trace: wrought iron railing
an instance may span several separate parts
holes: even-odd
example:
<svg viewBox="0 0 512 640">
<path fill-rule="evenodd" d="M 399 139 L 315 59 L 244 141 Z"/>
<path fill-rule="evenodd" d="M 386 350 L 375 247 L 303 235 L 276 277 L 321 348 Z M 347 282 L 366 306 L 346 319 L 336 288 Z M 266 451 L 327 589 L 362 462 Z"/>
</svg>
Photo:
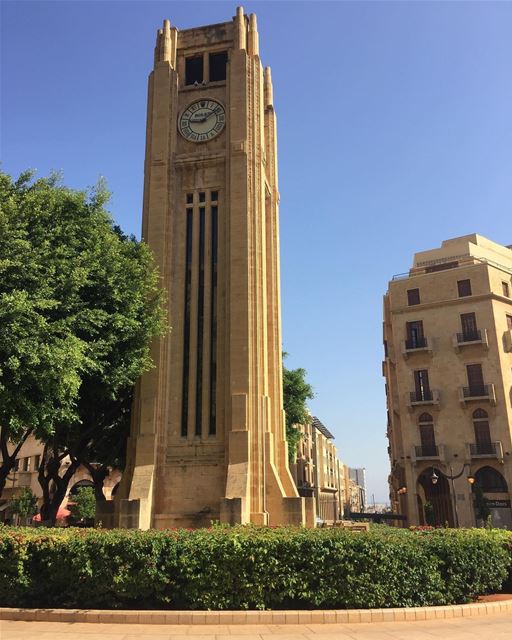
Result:
<svg viewBox="0 0 512 640">
<path fill-rule="evenodd" d="M 424 337 L 417 337 L 415 338 L 406 340 L 405 345 L 407 350 L 426 348 L 427 346 L 427 339 Z"/>
<path fill-rule="evenodd" d="M 486 397 L 490 395 L 490 385 L 486 384 L 480 385 L 474 385 L 467 387 L 463 387 L 463 394 L 465 398 L 478 397 Z"/>
<path fill-rule="evenodd" d="M 459 344 L 462 343 L 480 341 L 482 340 L 482 334 L 481 330 L 477 329 L 472 331 L 466 331 L 461 333 L 457 333 L 457 341 Z"/>
<path fill-rule="evenodd" d="M 420 445 L 415 447 L 416 458 L 439 458 L 439 450 L 437 445 Z"/>
<path fill-rule="evenodd" d="M 485 442 L 483 443 L 470 443 L 470 454 L 473 456 L 483 456 L 487 455 L 493 457 L 497 456 L 498 453 L 499 443 L 495 442 Z"/>
<path fill-rule="evenodd" d="M 429 402 L 433 401 L 433 394 L 431 390 L 425 389 L 423 390 L 410 392 L 410 399 L 411 403 L 424 402 Z"/>
</svg>

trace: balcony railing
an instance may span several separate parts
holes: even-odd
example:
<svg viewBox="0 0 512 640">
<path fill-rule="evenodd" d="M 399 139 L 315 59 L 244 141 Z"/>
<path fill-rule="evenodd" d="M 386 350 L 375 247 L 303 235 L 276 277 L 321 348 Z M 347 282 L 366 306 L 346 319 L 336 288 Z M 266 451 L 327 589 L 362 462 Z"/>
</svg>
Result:
<svg viewBox="0 0 512 640">
<path fill-rule="evenodd" d="M 406 349 L 410 350 L 419 349 L 423 349 L 427 347 L 427 339 L 424 337 L 417 337 L 417 338 L 406 340 L 405 343 Z"/>
<path fill-rule="evenodd" d="M 489 442 L 485 443 L 470 443 L 469 445 L 470 453 L 471 457 L 492 457 L 490 458 L 498 457 L 498 458 L 502 457 L 502 446 L 501 442 Z"/>
<path fill-rule="evenodd" d="M 421 391 L 416 391 L 410 392 L 410 403 L 433 402 L 433 392 L 430 390 L 423 390 Z"/>
<path fill-rule="evenodd" d="M 415 453 L 418 460 L 420 458 L 437 459 L 440 457 L 438 445 L 420 445 L 415 447 Z"/>
<path fill-rule="evenodd" d="M 410 355 L 417 352 L 424 352 L 426 351 L 430 353 L 432 352 L 432 347 L 431 340 L 426 337 L 417 337 L 410 339 L 408 339 L 402 342 L 402 353 L 406 358 Z"/>
<path fill-rule="evenodd" d="M 474 330 L 475 331 L 467 332 L 457 333 L 457 341 L 459 344 L 464 343 L 482 341 L 482 331 L 478 329 Z"/>
<path fill-rule="evenodd" d="M 487 329 L 475 329 L 453 334 L 453 345 L 457 351 L 463 347 L 469 345 L 476 345 L 480 344 L 487 348 L 488 348 L 488 340 Z"/>
<path fill-rule="evenodd" d="M 420 391 L 414 391 L 409 393 L 408 403 L 406 404 L 411 408 L 417 405 L 439 405 L 439 392 L 435 390 L 425 389 Z"/>
<path fill-rule="evenodd" d="M 494 404 L 496 403 L 496 397 L 494 384 L 485 384 L 473 385 L 465 387 L 461 387 L 459 393 L 461 403 L 465 404 L 466 402 L 474 400 L 486 400 Z"/>
<path fill-rule="evenodd" d="M 486 384 L 480 385 L 475 385 L 468 387 L 463 387 L 463 394 L 465 398 L 475 398 L 488 397 L 490 390 L 490 385 Z"/>
</svg>

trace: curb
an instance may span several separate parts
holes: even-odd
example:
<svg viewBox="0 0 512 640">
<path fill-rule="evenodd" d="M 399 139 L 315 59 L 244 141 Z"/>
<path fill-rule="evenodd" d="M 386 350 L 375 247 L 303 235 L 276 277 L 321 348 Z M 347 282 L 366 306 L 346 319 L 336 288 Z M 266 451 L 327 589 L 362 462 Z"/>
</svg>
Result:
<svg viewBox="0 0 512 640">
<path fill-rule="evenodd" d="M 155 624 L 178 625 L 238 625 L 329 624 L 414 621 L 451 618 L 484 616 L 512 612 L 512 599 L 491 602 L 484 602 L 459 605 L 406 608 L 339 610 L 261 611 L 174 611 L 96 610 L 44 609 L 0 608 L 0 620 L 81 623 Z"/>
</svg>

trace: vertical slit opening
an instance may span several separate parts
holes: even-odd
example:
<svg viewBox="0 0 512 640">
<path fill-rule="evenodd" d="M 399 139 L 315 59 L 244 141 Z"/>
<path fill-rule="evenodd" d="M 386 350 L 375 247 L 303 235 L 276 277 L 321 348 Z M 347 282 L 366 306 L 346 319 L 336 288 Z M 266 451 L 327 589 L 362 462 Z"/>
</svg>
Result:
<svg viewBox="0 0 512 640">
<path fill-rule="evenodd" d="M 203 332 L 204 318 L 204 273 L 205 235 L 205 207 L 199 207 L 199 268 L 198 291 L 198 307 L 197 330 L 197 359 L 196 382 L 196 412 L 195 435 L 200 436 L 202 432 L 202 399 L 203 357 L 203 348 L 204 336 Z"/>
<path fill-rule="evenodd" d="M 186 216 L 186 248 L 185 271 L 185 286 L 184 319 L 183 364 L 182 389 L 182 407 L 181 436 L 186 437 L 188 433 L 188 405 L 189 371 L 190 329 L 191 293 L 192 261 L 192 242 L 193 220 L 193 209 L 187 209 Z"/>
<path fill-rule="evenodd" d="M 210 302 L 211 306 L 210 319 L 210 343 L 210 388 L 209 392 L 210 402 L 209 435 L 216 435 L 216 387 L 217 365 L 217 284 L 218 243 L 218 210 L 217 206 L 211 206 L 211 285 L 210 289 L 211 293 Z"/>
</svg>

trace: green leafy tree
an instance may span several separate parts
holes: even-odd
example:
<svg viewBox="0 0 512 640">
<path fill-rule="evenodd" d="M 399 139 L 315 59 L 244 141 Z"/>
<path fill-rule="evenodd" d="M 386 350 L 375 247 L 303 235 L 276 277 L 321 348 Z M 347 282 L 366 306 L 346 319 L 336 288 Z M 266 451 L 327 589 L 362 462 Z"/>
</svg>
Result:
<svg viewBox="0 0 512 640">
<path fill-rule="evenodd" d="M 37 513 L 37 498 L 29 487 L 23 487 L 18 496 L 10 501 L 9 508 L 10 513 L 16 514 L 23 518 L 29 518 Z"/>
<path fill-rule="evenodd" d="M 0 173 L 0 364 L 0 409 L 2 472 L 13 468 L 15 454 L 7 450 L 8 441 L 20 445 L 31 433 L 45 443 L 38 477 L 43 491 L 42 521 L 53 524 L 70 479 L 80 464 L 108 463 L 123 457 L 127 431 L 126 413 L 133 386 L 140 375 L 151 367 L 150 344 L 153 337 L 163 335 L 166 329 L 163 295 L 150 251 L 146 244 L 123 234 L 104 207 L 109 197 L 102 183 L 89 193 L 66 188 L 54 177 L 33 181 L 29 172 L 16 181 Z M 105 446 L 105 434 L 110 429 L 115 434 Z M 94 460 L 104 450 L 104 460 Z M 112 457 L 114 447 L 120 451 Z"/>
<path fill-rule="evenodd" d="M 436 522 L 434 506 L 433 505 L 430 501 L 426 501 L 424 505 L 424 509 L 425 519 L 426 524 L 430 526 L 435 526 Z"/>
<path fill-rule="evenodd" d="M 481 488 L 478 484 L 474 484 L 473 486 L 474 502 L 476 517 L 484 523 L 486 523 L 490 517 L 491 513 L 488 505 L 488 501 L 483 492 Z"/>
<path fill-rule="evenodd" d="M 307 372 L 302 368 L 298 368 L 293 370 L 287 369 L 283 364 L 283 401 L 286 418 L 286 435 L 288 443 L 289 458 L 291 462 L 295 461 L 298 444 L 300 440 L 300 433 L 295 425 L 300 424 L 307 424 L 311 419 L 307 406 L 307 400 L 314 398 L 314 392 L 312 387 L 306 380 Z M 287 353 L 283 353 L 283 359 L 286 358 Z"/>
<path fill-rule="evenodd" d="M 78 487 L 76 494 L 72 498 L 70 508 L 72 519 L 76 521 L 81 521 L 94 520 L 96 513 L 96 501 L 94 489 L 91 487 Z"/>
</svg>

